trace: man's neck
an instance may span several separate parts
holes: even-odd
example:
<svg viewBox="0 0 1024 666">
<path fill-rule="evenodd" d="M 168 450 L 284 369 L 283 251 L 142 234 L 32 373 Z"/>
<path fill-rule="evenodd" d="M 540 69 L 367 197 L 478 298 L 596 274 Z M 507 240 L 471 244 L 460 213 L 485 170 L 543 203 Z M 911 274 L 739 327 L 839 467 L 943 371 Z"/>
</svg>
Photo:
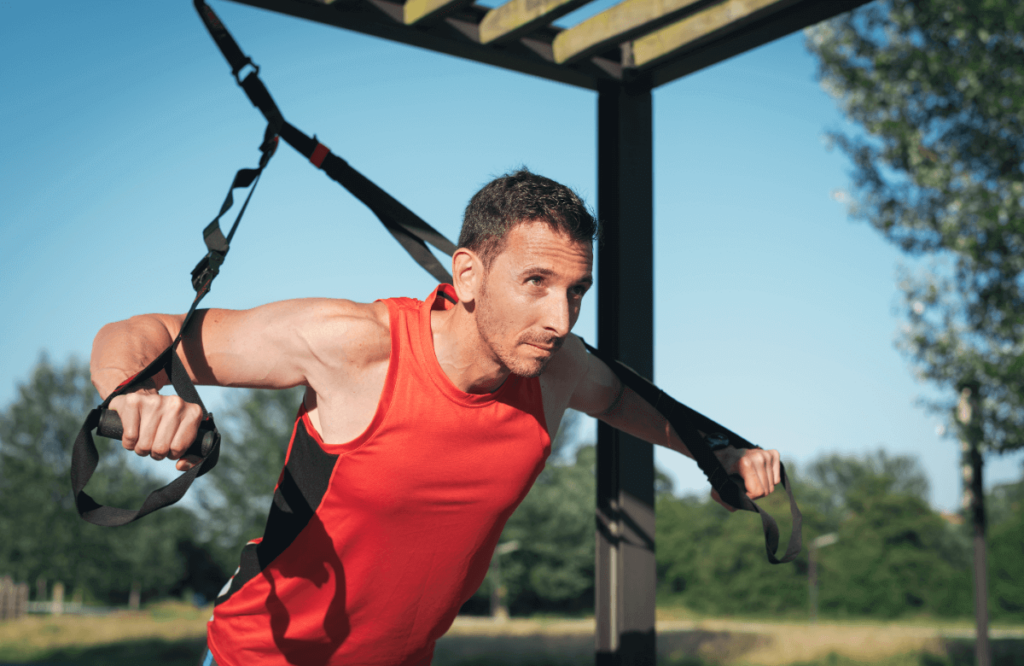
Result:
<svg viewBox="0 0 1024 666">
<path fill-rule="evenodd" d="M 451 382 L 461 391 L 472 394 L 482 394 L 494 392 L 501 386 L 510 374 L 510 370 L 498 361 L 480 336 L 475 320 L 460 304 L 448 310 L 431 310 L 431 324 L 434 352 L 440 366 Z"/>
</svg>

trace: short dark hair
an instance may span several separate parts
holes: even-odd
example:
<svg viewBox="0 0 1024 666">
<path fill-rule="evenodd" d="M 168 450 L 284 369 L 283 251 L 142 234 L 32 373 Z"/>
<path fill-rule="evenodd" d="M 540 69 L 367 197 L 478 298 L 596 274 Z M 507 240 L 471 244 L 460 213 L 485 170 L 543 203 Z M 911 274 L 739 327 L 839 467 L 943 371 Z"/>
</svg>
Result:
<svg viewBox="0 0 1024 666">
<path fill-rule="evenodd" d="M 519 224 L 534 220 L 546 222 L 553 230 L 568 235 L 573 241 L 590 244 L 596 239 L 598 232 L 597 222 L 583 201 L 573 190 L 550 179 L 533 173 L 524 167 L 490 181 L 473 196 L 466 208 L 458 245 L 473 251 L 479 255 L 487 268 L 502 249 L 508 232 Z"/>
</svg>

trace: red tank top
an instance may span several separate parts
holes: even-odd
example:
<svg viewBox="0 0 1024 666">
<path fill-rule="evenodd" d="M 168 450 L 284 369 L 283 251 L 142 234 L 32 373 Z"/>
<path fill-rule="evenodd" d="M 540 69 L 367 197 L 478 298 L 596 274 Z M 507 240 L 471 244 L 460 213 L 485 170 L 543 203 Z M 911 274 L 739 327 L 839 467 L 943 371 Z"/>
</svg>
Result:
<svg viewBox="0 0 1024 666">
<path fill-rule="evenodd" d="M 324 444 L 304 410 L 300 409 L 263 538 L 249 543 L 242 552 L 240 567 L 219 597 L 208 628 L 208 643 L 218 664 L 225 666 L 347 665 L 416 666 L 430 664 L 435 641 L 447 631 L 460 608 L 481 585 L 502 529 L 539 474 L 550 451 L 539 381 L 511 375 L 495 393 L 480 395 L 463 393 L 450 382 L 435 358 L 429 311 L 453 307 L 442 293 L 455 299 L 451 286 L 441 285 L 425 302 L 404 298 L 385 300 L 390 315 L 391 351 L 384 387 L 372 422 L 360 436 L 346 444 Z"/>
</svg>

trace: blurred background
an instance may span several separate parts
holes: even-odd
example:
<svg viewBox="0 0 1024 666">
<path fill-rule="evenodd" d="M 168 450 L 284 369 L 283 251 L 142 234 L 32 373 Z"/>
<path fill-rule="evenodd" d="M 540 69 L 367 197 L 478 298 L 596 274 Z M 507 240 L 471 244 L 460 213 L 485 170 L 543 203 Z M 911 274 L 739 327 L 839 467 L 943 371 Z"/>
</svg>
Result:
<svg viewBox="0 0 1024 666">
<path fill-rule="evenodd" d="M 805 550 L 793 564 L 773 568 L 765 562 L 757 516 L 729 514 L 707 498 L 706 482 L 691 461 L 671 452 L 657 453 L 658 658 L 665 663 L 970 663 L 974 660 L 972 565 L 979 516 L 984 517 L 993 661 L 1024 664 L 1023 309 L 1020 278 L 1024 243 L 1024 9 L 1011 1 L 878 2 L 667 85 L 655 92 L 655 380 L 677 398 L 764 446 L 782 450 L 804 517 Z M 47 7 L 0 2 L 0 117 L 9 130 L 0 137 L 0 340 L 0 663 L 193 664 L 200 654 L 211 601 L 235 568 L 242 544 L 260 534 L 300 398 L 297 392 L 201 390 L 226 437 L 220 464 L 178 504 L 118 530 L 94 527 L 77 518 L 69 488 L 70 443 L 98 397 L 89 382 L 87 360 L 93 336 L 103 324 L 142 312 L 184 312 L 192 298 L 187 274 L 204 252 L 201 237 L 237 168 L 255 165 L 264 122 L 243 96 L 188 2 L 86 4 L 56 1 Z M 466 201 L 488 179 L 522 165 L 572 186 L 595 204 L 595 96 L 589 92 L 222 1 L 214 4 L 292 123 L 322 141 L 452 239 Z M 573 664 L 593 661 L 594 423 L 572 412 L 564 422 L 545 472 L 507 525 L 487 579 L 438 648 L 436 664 Z M 206 306 L 243 308 L 283 298 L 425 296 L 434 286 L 359 203 L 283 145 L 264 178 Z M 174 474 L 168 465 L 139 460 L 101 439 L 101 463 L 89 491 L 105 503 L 130 507 Z M 763 501 L 788 533 L 784 497 Z M 575 331 L 595 340 L 592 303 Z"/>
</svg>

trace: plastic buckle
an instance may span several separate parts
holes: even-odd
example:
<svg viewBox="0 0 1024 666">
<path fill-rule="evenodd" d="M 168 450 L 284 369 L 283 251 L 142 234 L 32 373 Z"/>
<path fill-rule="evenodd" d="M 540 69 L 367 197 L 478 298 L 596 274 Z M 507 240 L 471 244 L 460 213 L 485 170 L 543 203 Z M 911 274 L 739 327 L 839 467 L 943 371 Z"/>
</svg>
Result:
<svg viewBox="0 0 1024 666">
<path fill-rule="evenodd" d="M 222 264 L 224 259 L 224 255 L 218 252 L 211 250 L 198 263 L 191 273 L 192 277 L 192 284 L 195 291 L 199 292 L 203 290 L 208 291 L 209 285 L 219 272 L 219 268 Z"/>
<path fill-rule="evenodd" d="M 245 70 L 246 66 L 251 67 L 253 71 L 250 73 L 259 76 L 260 67 L 252 61 L 250 57 L 246 56 L 245 63 L 237 70 L 232 72 L 237 84 L 241 86 L 243 78 L 240 73 Z"/>
</svg>

